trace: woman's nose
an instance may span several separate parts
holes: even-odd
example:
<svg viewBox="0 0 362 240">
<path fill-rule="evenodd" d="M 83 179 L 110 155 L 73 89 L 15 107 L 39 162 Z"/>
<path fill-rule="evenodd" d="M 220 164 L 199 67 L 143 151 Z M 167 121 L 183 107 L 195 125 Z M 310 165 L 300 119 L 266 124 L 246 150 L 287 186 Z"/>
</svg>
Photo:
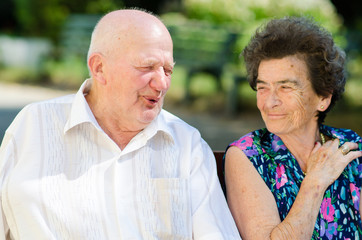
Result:
<svg viewBox="0 0 362 240">
<path fill-rule="evenodd" d="M 282 102 L 276 90 L 272 90 L 267 98 L 266 101 L 267 106 L 271 108 L 278 106 L 282 103 Z"/>
</svg>

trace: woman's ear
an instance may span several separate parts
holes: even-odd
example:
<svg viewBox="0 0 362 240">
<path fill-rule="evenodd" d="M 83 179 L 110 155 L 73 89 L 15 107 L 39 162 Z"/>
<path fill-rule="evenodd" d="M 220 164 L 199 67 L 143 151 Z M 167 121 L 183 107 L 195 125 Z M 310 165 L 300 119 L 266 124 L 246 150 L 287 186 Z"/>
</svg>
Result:
<svg viewBox="0 0 362 240">
<path fill-rule="evenodd" d="M 104 60 L 103 56 L 99 53 L 92 53 L 88 60 L 88 67 L 90 71 L 92 78 L 102 84 L 106 84 L 106 79 L 104 75 Z"/>
<path fill-rule="evenodd" d="M 321 97 L 318 108 L 318 111 L 323 112 L 328 108 L 331 102 L 332 95 L 330 94 L 326 97 Z"/>
</svg>

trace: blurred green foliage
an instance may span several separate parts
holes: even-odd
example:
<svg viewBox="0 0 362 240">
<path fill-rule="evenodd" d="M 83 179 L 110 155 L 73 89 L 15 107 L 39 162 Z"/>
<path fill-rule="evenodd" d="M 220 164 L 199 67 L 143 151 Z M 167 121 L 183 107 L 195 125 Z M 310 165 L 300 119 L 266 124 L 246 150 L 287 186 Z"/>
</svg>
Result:
<svg viewBox="0 0 362 240">
<path fill-rule="evenodd" d="M 72 13 L 96 13 L 101 14 L 122 7 L 122 2 L 115 0 L 76 0 L 78 1 L 70 0 L 14 0 L 15 10 L 15 15 L 17 19 L 19 27 L 19 33 L 24 36 L 28 36 L 47 37 L 51 39 L 56 43 L 57 43 L 61 29 L 67 17 Z"/>
<path fill-rule="evenodd" d="M 80 84 L 88 75 L 86 60 L 75 57 L 64 57 L 62 42 L 64 40 L 63 31 L 66 23 L 70 16 L 75 13 L 80 14 L 104 14 L 112 10 L 123 8 L 123 0 L 24 0 L 2 0 L 2 5 L 7 9 L 2 9 L 0 13 L 9 12 L 9 17 L 13 17 L 13 21 L 9 21 L 8 25 L 2 24 L 1 32 L 12 35 L 16 38 L 23 37 L 20 39 L 33 38 L 41 38 L 50 39 L 53 45 L 52 50 L 36 69 L 24 67 L 0 66 L 0 76 L 8 82 L 15 82 L 33 84 L 47 84 L 62 88 L 78 88 Z M 90 39 L 87 37 L 85 45 L 89 44 Z"/>
<path fill-rule="evenodd" d="M 346 50 L 348 43 L 346 37 L 347 31 L 343 24 L 343 20 L 338 14 L 333 4 L 328 0 L 307 0 L 301 1 L 279 0 L 184 0 L 184 10 L 180 13 L 167 13 L 161 16 L 168 22 L 179 22 L 180 24 L 191 19 L 195 20 L 206 21 L 218 25 L 226 25 L 241 33 L 236 47 L 234 51 L 240 53 L 244 47 L 249 41 L 256 29 L 272 18 L 279 18 L 285 16 L 306 16 L 312 18 L 324 27 L 331 32 L 337 45 Z M 362 91 L 362 71 L 360 66 L 362 65 L 362 56 L 355 53 L 349 54 L 347 60 L 348 81 L 346 87 L 345 97 L 339 107 L 344 109 L 349 108 L 362 108 L 362 100 L 360 92 Z M 240 87 L 240 94 L 246 102 L 252 101 L 254 97 L 254 93 L 248 91 L 247 85 Z M 243 61 L 238 61 L 234 66 L 234 71 L 238 71 L 245 75 L 245 69 L 243 65 Z"/>
<path fill-rule="evenodd" d="M 226 26 L 241 34 L 234 50 L 237 57 L 257 28 L 271 18 L 282 17 L 286 15 L 300 16 L 301 15 L 308 16 L 313 18 L 332 33 L 337 44 L 343 48 L 347 46 L 346 33 L 343 23 L 334 6 L 329 0 L 305 0 L 301 1 L 279 0 L 183 0 L 183 6 L 179 11 L 165 13 L 160 17 L 166 22 L 175 22 L 181 24 L 186 21 L 193 20 L 205 21 L 214 24 Z M 15 23 L 4 22 L 2 32 L 10 33 L 11 29 L 16 29 L 16 35 L 42 37 L 51 38 L 57 47 L 61 40 L 61 32 L 67 19 L 72 14 L 102 14 L 112 10 L 124 7 L 124 1 L 118 0 L 2 0 L 0 6 L 5 8 L 1 10 L 4 19 L 9 18 L 15 19 Z M 43 64 L 41 69 L 38 73 L 25 69 L 18 70 L 10 68 L 4 68 L 0 66 L 0 78 L 14 81 L 32 83 L 47 83 L 68 88 L 77 88 L 88 74 L 85 59 L 73 58 L 61 58 L 60 48 L 55 48 L 55 50 Z M 349 80 L 346 89 L 345 103 L 349 106 L 362 107 L 362 100 L 360 92 L 362 91 L 362 72 L 361 68 L 362 62 L 362 56 L 354 54 L 348 63 Z M 196 93 L 209 99 L 219 93 L 212 79 L 202 74 L 197 77 L 193 88 Z M 169 91 L 181 99 L 183 88 L 182 78 L 184 78 L 182 70 L 177 70 L 174 75 L 173 88 Z M 244 83 L 240 87 L 240 94 L 246 102 L 254 101 L 254 95 Z M 233 71 L 238 71 L 244 74 L 244 69 L 242 61 L 236 61 L 227 68 Z M 7 10 L 12 8 L 16 9 L 13 13 Z M 204 86 L 205 82 L 209 86 Z"/>
<path fill-rule="evenodd" d="M 307 0 L 301 1 L 279 0 L 184 0 L 184 7 L 182 12 L 172 12 L 163 14 L 162 17 L 166 23 L 177 24 L 182 24 L 191 20 L 205 21 L 215 25 L 221 25 L 239 34 L 238 40 L 233 50 L 234 52 L 235 60 L 230 68 L 242 75 L 245 75 L 245 68 L 242 61 L 238 59 L 239 54 L 249 41 L 256 29 L 272 18 L 278 18 L 286 16 L 306 16 L 312 18 L 323 26 L 332 33 L 337 44 L 343 48 L 346 46 L 346 40 L 343 34 L 343 29 L 342 20 L 337 13 L 332 3 L 328 0 Z"/>
<path fill-rule="evenodd" d="M 206 20 L 215 24 L 229 24 L 234 26 L 240 28 L 244 37 L 240 39 L 239 48 L 241 49 L 245 46 L 256 29 L 268 20 L 272 18 L 279 18 L 285 16 L 305 16 L 313 18 L 332 33 L 337 44 L 343 48 L 346 44 L 345 39 L 341 33 L 342 25 L 342 21 L 336 12 L 333 4 L 328 0 L 305 0 L 301 1 L 279 0 L 185 0 L 185 13 L 188 18 Z"/>
</svg>

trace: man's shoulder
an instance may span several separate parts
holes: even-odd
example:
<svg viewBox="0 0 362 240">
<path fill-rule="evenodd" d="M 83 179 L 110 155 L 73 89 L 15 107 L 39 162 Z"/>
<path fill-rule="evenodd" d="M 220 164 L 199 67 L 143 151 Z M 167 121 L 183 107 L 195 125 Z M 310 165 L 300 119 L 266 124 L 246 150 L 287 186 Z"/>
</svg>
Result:
<svg viewBox="0 0 362 240">
<path fill-rule="evenodd" d="M 186 122 L 179 117 L 165 110 L 162 110 L 159 116 L 158 124 L 159 128 L 164 130 L 166 132 L 173 136 L 173 137 L 185 139 L 186 138 L 193 138 L 197 139 L 201 138 L 201 135 L 198 129 L 197 129 Z"/>
<path fill-rule="evenodd" d="M 22 109 L 20 111 L 15 118 L 10 126 L 8 130 L 16 131 L 15 129 L 24 125 L 28 126 L 33 123 L 38 122 L 42 119 L 46 118 L 50 121 L 57 116 L 63 115 L 67 115 L 71 107 L 72 102 L 74 98 L 74 95 L 66 95 L 64 96 L 55 98 L 31 103 L 27 105 Z"/>
<path fill-rule="evenodd" d="M 172 127 L 185 128 L 191 130 L 196 130 L 196 128 L 192 126 L 179 117 L 166 110 L 162 109 L 161 113 L 160 114 L 161 119 L 169 126 Z"/>
<path fill-rule="evenodd" d="M 37 102 L 32 103 L 32 104 L 36 105 L 55 104 L 53 105 L 62 104 L 72 104 L 72 103 L 74 100 L 75 94 L 68 94 L 70 95 L 66 95 L 55 98 L 50 99 Z"/>
<path fill-rule="evenodd" d="M 46 108 L 56 108 L 62 106 L 64 106 L 68 104 L 72 104 L 75 95 L 73 94 L 69 94 L 71 95 L 66 95 L 59 97 L 41 101 L 31 103 L 26 105 L 21 111 L 22 112 L 31 112 L 37 109 Z"/>
</svg>

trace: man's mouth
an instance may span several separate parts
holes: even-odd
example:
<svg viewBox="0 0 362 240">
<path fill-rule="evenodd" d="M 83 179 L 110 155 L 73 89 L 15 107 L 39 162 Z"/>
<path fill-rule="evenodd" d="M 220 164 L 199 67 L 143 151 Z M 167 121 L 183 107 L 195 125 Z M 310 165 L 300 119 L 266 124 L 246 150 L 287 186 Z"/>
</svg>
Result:
<svg viewBox="0 0 362 240">
<path fill-rule="evenodd" d="M 146 99 L 148 103 L 149 102 L 151 104 L 155 104 L 159 102 L 160 98 L 158 97 L 149 97 L 145 96 L 144 99 Z"/>
</svg>

